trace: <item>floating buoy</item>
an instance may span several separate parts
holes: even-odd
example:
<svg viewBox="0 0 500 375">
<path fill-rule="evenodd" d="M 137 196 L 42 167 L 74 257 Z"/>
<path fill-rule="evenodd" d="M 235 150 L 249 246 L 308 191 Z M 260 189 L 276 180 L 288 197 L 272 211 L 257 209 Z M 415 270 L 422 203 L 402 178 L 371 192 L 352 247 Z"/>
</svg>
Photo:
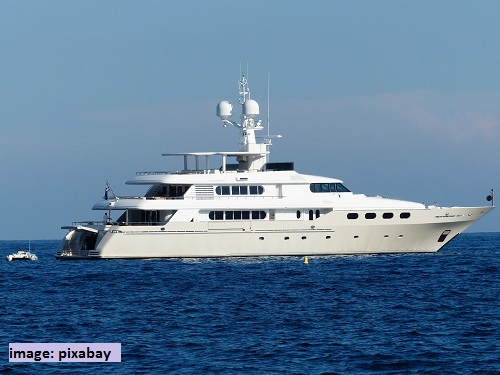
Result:
<svg viewBox="0 0 500 375">
<path fill-rule="evenodd" d="M 306 264 L 308 264 L 308 258 L 306 257 L 304 257 L 303 263 Z"/>
</svg>

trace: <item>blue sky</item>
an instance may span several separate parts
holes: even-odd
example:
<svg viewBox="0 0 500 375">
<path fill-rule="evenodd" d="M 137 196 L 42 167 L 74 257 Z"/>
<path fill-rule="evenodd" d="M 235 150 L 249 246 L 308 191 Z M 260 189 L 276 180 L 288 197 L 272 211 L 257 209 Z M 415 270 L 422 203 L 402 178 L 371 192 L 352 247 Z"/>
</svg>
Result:
<svg viewBox="0 0 500 375">
<path fill-rule="evenodd" d="M 260 102 L 263 120 L 267 111 L 267 78 L 271 74 L 271 132 L 284 135 L 273 143 L 273 161 L 294 161 L 298 172 L 341 178 L 353 192 L 401 198 L 429 204 L 482 206 L 491 188 L 500 189 L 500 34 L 498 1 L 235 1 L 0 1 L 0 126 L 1 216 L 0 239 L 56 239 L 65 236 L 60 227 L 76 221 L 101 219 L 101 212 L 90 209 L 102 196 L 107 178 L 118 195 L 143 192 L 123 183 L 137 171 L 181 169 L 181 160 L 162 157 L 165 152 L 234 150 L 238 147 L 236 130 L 222 127 L 214 111 L 220 99 L 237 103 L 237 82 L 241 63 L 248 72 L 253 98 Z M 496 210 L 474 225 L 469 231 L 500 231 L 500 213 Z"/>
</svg>

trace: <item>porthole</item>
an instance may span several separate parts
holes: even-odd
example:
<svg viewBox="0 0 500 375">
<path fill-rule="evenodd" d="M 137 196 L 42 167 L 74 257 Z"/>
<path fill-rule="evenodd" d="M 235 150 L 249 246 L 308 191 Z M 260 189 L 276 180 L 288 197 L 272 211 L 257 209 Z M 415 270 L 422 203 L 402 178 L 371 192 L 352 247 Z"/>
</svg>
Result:
<svg viewBox="0 0 500 375">
<path fill-rule="evenodd" d="M 301 239 L 304 240 L 308 237 L 305 236 L 302 236 Z"/>
<path fill-rule="evenodd" d="M 283 238 L 286 240 L 289 240 L 289 237 L 287 236 Z"/>
<path fill-rule="evenodd" d="M 403 219 L 408 219 L 410 217 L 410 213 L 408 212 L 403 212 L 400 214 L 400 218 Z"/>
<path fill-rule="evenodd" d="M 348 213 L 347 216 L 348 219 L 357 219 L 359 215 L 357 214 L 359 213 Z"/>
<path fill-rule="evenodd" d="M 259 240 L 264 240 L 264 237 L 259 237 Z"/>
<path fill-rule="evenodd" d="M 374 213 L 366 213 L 365 215 L 365 219 L 374 219 L 376 218 L 376 214 Z"/>
<path fill-rule="evenodd" d="M 360 237 L 357 235 L 354 236 L 355 240 L 356 239 Z"/>
<path fill-rule="evenodd" d="M 326 239 L 331 239 L 331 236 L 326 236 Z"/>
<path fill-rule="evenodd" d="M 392 213 L 384 213 L 383 215 L 383 219 L 392 219 L 394 216 L 394 214 Z"/>
<path fill-rule="evenodd" d="M 297 219 L 300 219 L 301 217 L 301 211 L 299 210 L 297 210 L 296 215 Z"/>
</svg>

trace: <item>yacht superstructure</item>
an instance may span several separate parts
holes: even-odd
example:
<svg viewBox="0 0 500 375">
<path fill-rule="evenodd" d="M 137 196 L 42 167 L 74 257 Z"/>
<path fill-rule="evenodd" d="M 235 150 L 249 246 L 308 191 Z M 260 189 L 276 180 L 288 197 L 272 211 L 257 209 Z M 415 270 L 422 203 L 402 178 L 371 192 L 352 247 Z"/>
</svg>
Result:
<svg viewBox="0 0 500 375">
<path fill-rule="evenodd" d="M 174 172 L 139 172 L 126 183 L 150 186 L 145 195 L 140 197 L 108 197 L 107 190 L 104 198 L 93 206 L 93 210 L 102 210 L 110 215 L 101 222 L 89 221 L 62 227 L 68 230 L 57 251 L 56 259 L 71 259 L 262 256 L 353 254 L 417 252 L 435 252 L 493 208 L 493 191 L 490 196 L 492 205 L 480 207 L 448 207 L 428 206 L 414 202 L 355 194 L 345 187 L 341 180 L 297 173 L 292 162 L 268 162 L 272 136 L 265 137 L 258 144 L 255 132 L 263 129 L 261 122 L 254 119 L 259 115 L 259 103 L 251 99 L 247 79 L 243 75 L 239 81 L 241 114 L 240 123 L 228 120 L 232 115 L 232 105 L 225 100 L 217 105 L 217 114 L 225 126 L 230 125 L 239 129 L 239 151 L 171 153 L 162 156 L 183 157 L 184 165 L 182 170 Z M 228 163 L 228 158 L 236 158 L 237 164 Z"/>
</svg>

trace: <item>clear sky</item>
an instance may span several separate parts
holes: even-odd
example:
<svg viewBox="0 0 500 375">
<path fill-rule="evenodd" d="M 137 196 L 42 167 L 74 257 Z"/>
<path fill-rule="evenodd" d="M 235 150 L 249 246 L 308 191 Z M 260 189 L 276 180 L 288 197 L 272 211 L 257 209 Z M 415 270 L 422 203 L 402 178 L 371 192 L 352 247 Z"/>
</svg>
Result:
<svg viewBox="0 0 500 375">
<path fill-rule="evenodd" d="M 270 72 L 271 132 L 284 135 L 273 143 L 272 161 L 294 161 L 298 172 L 340 178 L 354 192 L 386 196 L 445 206 L 485 205 L 490 189 L 497 189 L 500 203 L 500 1 L 421 0 L 271 1 L 152 1 L 45 1 L 5 0 L 0 2 L 0 190 L 1 214 L 0 239 L 61 239 L 66 233 L 59 228 L 74 221 L 101 220 L 102 212 L 90 209 L 102 197 L 107 178 L 118 196 L 143 192 L 123 183 L 137 171 L 174 170 L 182 168 L 182 159 L 161 157 L 162 152 L 237 150 L 237 130 L 223 127 L 214 112 L 218 102 L 226 99 L 236 104 L 240 63 L 248 73 L 253 98 L 261 103 L 262 120 L 267 118 L 267 80 Z M 500 231 L 500 212 L 497 208 L 468 231 Z"/>
</svg>

